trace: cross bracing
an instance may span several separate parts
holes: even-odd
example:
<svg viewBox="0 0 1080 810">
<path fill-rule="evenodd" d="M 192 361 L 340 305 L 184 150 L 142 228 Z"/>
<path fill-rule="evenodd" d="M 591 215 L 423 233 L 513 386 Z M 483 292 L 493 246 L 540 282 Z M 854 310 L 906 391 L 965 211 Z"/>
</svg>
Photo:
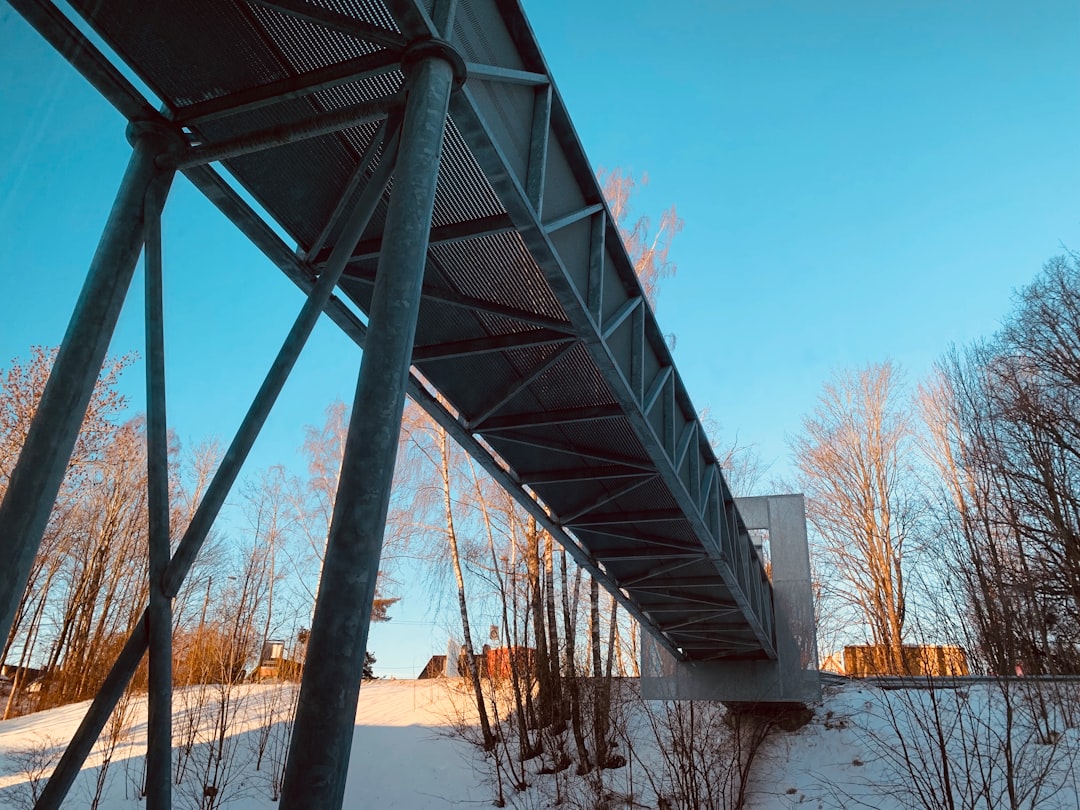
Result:
<svg viewBox="0 0 1080 810">
<path fill-rule="evenodd" d="M 393 231 L 395 191 L 408 180 L 410 109 L 435 115 L 420 103 L 419 64 L 450 65 L 431 169 L 431 208 L 415 241 L 420 247 L 414 332 L 407 341 L 405 389 L 544 525 L 676 659 L 684 660 L 764 660 L 776 658 L 771 586 L 644 294 L 523 12 L 514 0 L 322 0 L 191 0 L 175 3 L 73 0 L 71 6 L 124 63 L 114 65 L 49 0 L 9 0 L 121 113 L 160 140 L 146 172 L 182 172 L 310 297 L 282 352 L 299 352 L 305 322 L 324 312 L 358 344 L 366 346 L 402 240 Z M 202 540 L 189 528 L 191 539 L 162 567 L 165 596 L 177 588 Z M 252 411 L 268 409 L 274 397 L 269 378 Z M 124 77 L 130 70 L 155 94 L 147 99 Z M 145 634 L 128 642 L 129 659 L 146 648 Z M 260 211 L 246 204 L 234 183 L 259 203 Z M 275 235 L 287 232 L 295 249 Z"/>
</svg>

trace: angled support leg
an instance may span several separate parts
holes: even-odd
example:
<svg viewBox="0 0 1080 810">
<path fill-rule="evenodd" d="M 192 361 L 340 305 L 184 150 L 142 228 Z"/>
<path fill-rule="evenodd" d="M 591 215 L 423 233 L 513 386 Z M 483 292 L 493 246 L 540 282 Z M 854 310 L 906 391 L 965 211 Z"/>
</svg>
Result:
<svg viewBox="0 0 1080 810">
<path fill-rule="evenodd" d="M 332 810 L 342 807 L 372 605 L 375 589 L 423 280 L 439 162 L 456 55 L 446 47 L 431 41 L 412 48 L 405 56 L 408 87 L 398 163 L 386 223 L 368 329 L 325 557 L 281 797 L 281 810 Z"/>
<path fill-rule="evenodd" d="M 134 149 L 61 346 L 0 507 L 0 603 L 0 637 L 7 637 L 61 484 L 143 245 L 145 217 L 159 215 L 175 172 L 158 166 L 158 157 L 168 152 L 172 143 L 168 130 L 141 124 L 128 127 Z"/>
</svg>

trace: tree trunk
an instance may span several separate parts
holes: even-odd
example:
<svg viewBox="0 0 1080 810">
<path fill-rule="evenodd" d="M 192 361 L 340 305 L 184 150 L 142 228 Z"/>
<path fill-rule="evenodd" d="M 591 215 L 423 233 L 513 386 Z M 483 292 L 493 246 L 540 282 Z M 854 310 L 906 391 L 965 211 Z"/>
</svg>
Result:
<svg viewBox="0 0 1080 810">
<path fill-rule="evenodd" d="M 567 708 L 562 687 L 562 667 L 560 661 L 560 646 L 556 612 L 553 555 L 553 538 L 546 532 L 542 532 L 545 542 L 544 560 L 545 582 L 545 600 L 548 635 L 548 647 L 552 693 L 552 726 L 555 733 L 561 733 L 565 728 L 567 717 Z"/>
<path fill-rule="evenodd" d="M 449 544 L 457 587 L 459 604 L 464 640 L 465 663 L 473 686 L 483 738 L 483 750 L 493 750 L 495 743 L 488 717 L 478 669 L 476 664 L 468 614 L 465 587 L 452 509 L 448 435 L 439 428 L 439 438 L 441 453 L 441 468 L 447 540 Z"/>
<path fill-rule="evenodd" d="M 507 651 L 507 659 L 515 708 L 514 715 L 518 730 L 519 744 L 518 757 L 520 762 L 524 762 L 539 753 L 530 741 L 521 680 L 521 662 L 511 629 L 507 591 L 506 575 L 501 568 L 495 545 L 495 534 L 492 524 L 488 501 L 481 487 L 480 480 L 470 460 L 470 470 L 475 488 L 477 503 L 480 508 L 488 541 L 492 564 L 492 568 L 498 589 L 501 607 L 501 625 Z M 520 785 L 525 786 L 524 771 L 520 776 L 514 775 Z"/>
<path fill-rule="evenodd" d="M 540 536 L 535 519 L 530 516 L 527 523 L 525 540 L 526 546 L 526 560 L 529 594 L 537 652 L 538 691 L 535 702 L 537 709 L 537 725 L 542 728 L 551 725 L 554 712 L 553 686 L 551 680 L 551 669 L 547 630 L 545 625 L 540 568 Z"/>
<path fill-rule="evenodd" d="M 562 603 L 565 633 L 567 640 L 564 683 L 570 706 L 570 721 L 578 758 L 577 775 L 582 775 L 591 770 L 592 765 L 586 745 L 582 724 L 581 709 L 581 690 L 580 677 L 575 664 L 575 652 L 576 624 L 575 613 L 571 608 L 567 571 L 567 556 L 564 549 L 560 556 L 560 564 L 562 583 Z M 575 607 L 580 586 L 581 569 L 576 568 L 573 590 Z"/>
</svg>

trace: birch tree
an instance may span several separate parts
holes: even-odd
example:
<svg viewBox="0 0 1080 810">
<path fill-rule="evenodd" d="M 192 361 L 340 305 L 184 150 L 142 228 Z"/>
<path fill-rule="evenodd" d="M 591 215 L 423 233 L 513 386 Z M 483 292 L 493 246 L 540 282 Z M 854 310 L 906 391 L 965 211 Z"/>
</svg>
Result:
<svg viewBox="0 0 1080 810">
<path fill-rule="evenodd" d="M 818 536 L 820 556 L 829 569 L 824 578 L 831 594 L 862 618 L 874 644 L 884 651 L 887 665 L 896 673 L 904 672 L 902 647 L 907 616 L 906 555 L 911 544 L 917 507 L 909 461 L 913 447 L 913 419 L 903 396 L 897 370 L 889 362 L 836 374 L 824 388 L 815 411 L 804 419 L 802 434 L 791 441 L 801 489 L 807 496 L 807 515 Z"/>
<path fill-rule="evenodd" d="M 408 482 L 418 497 L 413 501 L 415 515 L 420 516 L 431 514 L 431 495 L 437 496 L 438 505 L 434 511 L 440 518 L 438 523 L 427 523 L 426 527 L 434 534 L 441 535 L 449 555 L 456 586 L 457 601 L 463 636 L 463 659 L 472 685 L 482 732 L 484 750 L 491 750 L 495 745 L 477 665 L 463 564 L 463 552 L 455 501 L 468 494 L 468 488 L 459 479 L 462 470 L 463 452 L 450 439 L 446 431 L 435 423 L 416 406 L 410 403 L 403 418 L 403 436 L 407 437 L 406 458 L 399 466 L 404 474 L 408 469 L 408 455 L 426 461 L 412 471 L 414 476 Z"/>
</svg>

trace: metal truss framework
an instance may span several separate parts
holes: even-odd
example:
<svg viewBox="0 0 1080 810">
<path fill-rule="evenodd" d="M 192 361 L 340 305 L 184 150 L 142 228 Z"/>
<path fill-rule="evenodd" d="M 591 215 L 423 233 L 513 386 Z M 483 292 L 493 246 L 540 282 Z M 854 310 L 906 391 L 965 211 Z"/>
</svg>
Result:
<svg viewBox="0 0 1080 810">
<path fill-rule="evenodd" d="M 338 583 L 324 576 L 310 642 L 313 653 L 304 680 L 282 807 L 340 807 L 354 715 L 319 707 L 328 690 L 355 704 L 393 462 L 392 448 L 373 461 L 354 439 L 397 424 L 406 391 L 596 577 L 672 657 L 685 661 L 776 659 L 772 593 L 767 577 L 619 238 L 618 233 L 523 13 L 514 0 L 392 0 L 191 2 L 172 4 L 72 0 L 73 8 L 157 96 L 153 104 L 48 0 L 8 1 L 130 121 L 133 157 L 0 514 L 0 544 L 14 564 L 0 572 L 0 630 L 7 630 L 141 249 L 147 265 L 147 366 L 151 512 L 151 601 L 37 805 L 57 808 L 144 652 L 152 650 L 149 775 L 169 766 L 169 601 L 176 594 L 317 318 L 323 311 L 365 351 L 344 468 L 338 503 L 360 504 L 356 526 L 336 513 L 328 554 L 340 554 Z M 175 554 L 168 559 L 159 221 L 169 185 L 179 170 L 308 296 Z M 168 778 L 152 780 L 149 808 L 169 807 Z M 211 163 L 220 163 L 263 208 L 257 212 Z M 363 618 L 359 632 L 333 622 L 342 609 Z M 296 240 L 295 251 L 277 236 L 266 215 Z M 371 581 L 359 590 L 344 583 L 359 570 Z"/>
</svg>

